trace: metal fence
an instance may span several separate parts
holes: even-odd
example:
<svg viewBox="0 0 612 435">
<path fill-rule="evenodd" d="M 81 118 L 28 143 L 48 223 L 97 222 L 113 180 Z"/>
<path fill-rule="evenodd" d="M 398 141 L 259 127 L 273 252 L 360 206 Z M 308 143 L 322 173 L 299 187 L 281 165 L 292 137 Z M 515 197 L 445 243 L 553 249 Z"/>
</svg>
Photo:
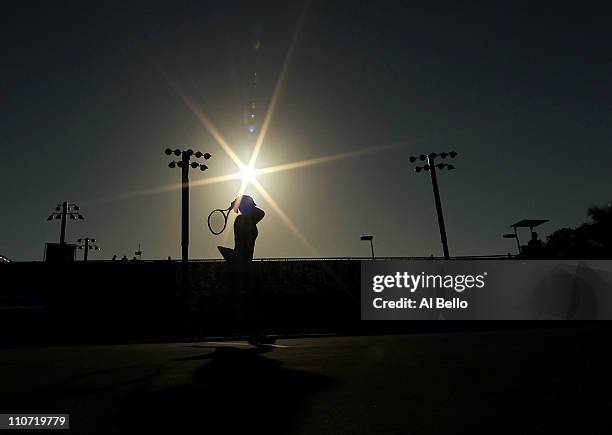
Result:
<svg viewBox="0 0 612 435">
<path fill-rule="evenodd" d="M 255 258 L 253 262 L 309 262 L 332 261 L 383 261 L 406 260 L 444 260 L 443 256 L 393 256 L 377 257 L 373 259 L 370 257 L 352 257 L 269 257 Z M 495 254 L 491 255 L 477 255 L 459 256 L 451 257 L 450 260 L 460 260 L 515 259 L 519 258 L 518 256 L 509 254 Z M 180 259 L 147 259 L 143 260 L 114 260 L 117 263 L 131 263 L 135 262 L 154 263 L 181 263 Z M 209 262 L 213 263 L 226 261 L 222 259 L 190 259 L 189 263 L 202 263 Z M 88 261 L 102 263 L 113 262 L 113 260 L 90 260 Z"/>
</svg>

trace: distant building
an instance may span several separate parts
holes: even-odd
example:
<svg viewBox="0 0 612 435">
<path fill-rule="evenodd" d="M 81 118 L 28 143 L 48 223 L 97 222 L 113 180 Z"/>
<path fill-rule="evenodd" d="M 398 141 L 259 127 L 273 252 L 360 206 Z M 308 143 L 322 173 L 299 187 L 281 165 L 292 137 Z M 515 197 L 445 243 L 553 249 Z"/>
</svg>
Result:
<svg viewBox="0 0 612 435">
<path fill-rule="evenodd" d="M 45 250 L 44 261 L 47 262 L 56 263 L 71 262 L 75 261 L 76 255 L 76 251 L 77 245 L 64 243 L 65 244 L 53 243 L 45 243 Z"/>
</svg>

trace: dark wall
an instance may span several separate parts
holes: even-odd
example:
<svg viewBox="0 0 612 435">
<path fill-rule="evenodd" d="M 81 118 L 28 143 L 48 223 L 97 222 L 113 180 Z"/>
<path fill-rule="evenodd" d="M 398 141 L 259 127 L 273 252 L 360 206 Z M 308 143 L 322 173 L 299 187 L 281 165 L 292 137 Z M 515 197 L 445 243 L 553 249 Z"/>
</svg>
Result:
<svg viewBox="0 0 612 435">
<path fill-rule="evenodd" d="M 566 327 L 569 322 L 454 321 L 360 321 L 360 260 L 292 260 L 288 261 L 255 261 L 249 283 L 240 281 L 241 274 L 222 261 L 191 262 L 188 266 L 186 280 L 180 262 L 79 262 L 67 264 L 31 263 L 0 263 L 0 345 L 62 344 L 83 343 L 113 343 L 129 341 L 190 340 L 207 337 L 249 334 L 252 329 L 254 300 L 251 296 L 262 290 L 265 297 L 263 317 L 267 332 L 275 334 L 328 333 L 362 334 L 428 332 L 553 327 Z M 573 321 L 571 325 L 598 325 L 602 323 Z"/>
<path fill-rule="evenodd" d="M 182 265 L 177 262 L 79 262 L 68 264 L 28 263 L 7 263 L 0 266 L 0 343 L 37 342 L 99 342 L 131 340 L 187 339 L 206 336 L 247 333 L 251 327 L 252 292 L 262 290 L 265 297 L 265 323 L 270 332 L 285 333 L 347 331 L 359 323 L 359 261 L 266 261 L 254 263 L 251 281 L 242 283 L 226 262 L 195 262 L 189 264 L 184 287 Z"/>
</svg>

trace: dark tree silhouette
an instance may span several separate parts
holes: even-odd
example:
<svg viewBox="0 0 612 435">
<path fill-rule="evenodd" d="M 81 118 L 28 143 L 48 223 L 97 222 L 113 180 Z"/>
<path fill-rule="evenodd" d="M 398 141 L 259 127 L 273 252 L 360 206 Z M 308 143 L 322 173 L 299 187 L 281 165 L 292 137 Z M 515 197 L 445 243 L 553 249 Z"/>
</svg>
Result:
<svg viewBox="0 0 612 435">
<path fill-rule="evenodd" d="M 556 231 L 547 237 L 547 241 L 543 249 L 546 257 L 554 259 L 612 259 L 612 201 L 602 207 L 596 206 L 588 208 L 587 215 L 591 218 L 591 222 L 585 223 L 576 228 L 563 228 Z"/>
<path fill-rule="evenodd" d="M 608 258 L 612 257 L 612 200 L 605 207 L 590 207 L 588 210 L 588 216 L 592 219 L 592 223 L 588 227 L 587 236 L 591 242 L 601 254 Z"/>
</svg>

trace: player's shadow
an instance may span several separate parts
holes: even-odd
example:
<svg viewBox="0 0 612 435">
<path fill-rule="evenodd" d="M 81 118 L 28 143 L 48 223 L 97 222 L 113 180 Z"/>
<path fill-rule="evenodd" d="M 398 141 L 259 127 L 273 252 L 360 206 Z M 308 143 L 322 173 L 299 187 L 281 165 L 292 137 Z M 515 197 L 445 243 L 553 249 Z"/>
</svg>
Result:
<svg viewBox="0 0 612 435">
<path fill-rule="evenodd" d="M 173 387 L 147 393 L 139 393 L 130 397 L 122 408 L 119 425 L 127 432 L 144 433 L 155 430 L 161 433 L 203 433 L 236 433 L 243 430 L 247 433 L 264 428 L 271 429 L 273 433 L 283 433 L 289 430 L 302 401 L 306 398 L 327 387 L 331 382 L 329 378 L 308 372 L 286 369 L 278 361 L 264 357 L 261 353 L 270 352 L 272 348 L 253 348 L 243 349 L 228 347 L 218 347 L 213 352 L 177 360 L 178 362 L 200 360 L 206 362 L 192 372 L 191 382 L 183 386 Z"/>
</svg>

